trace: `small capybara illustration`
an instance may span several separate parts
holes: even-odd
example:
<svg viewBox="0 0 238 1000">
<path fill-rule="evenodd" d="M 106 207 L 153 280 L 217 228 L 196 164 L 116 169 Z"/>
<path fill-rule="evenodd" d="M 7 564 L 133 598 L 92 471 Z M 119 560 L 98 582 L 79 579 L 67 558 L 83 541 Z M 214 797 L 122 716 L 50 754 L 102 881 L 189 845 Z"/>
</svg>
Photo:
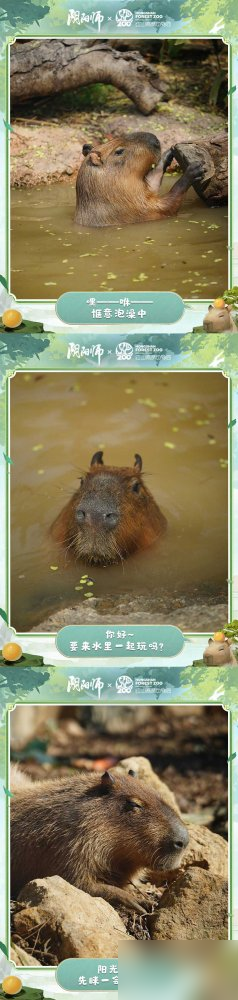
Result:
<svg viewBox="0 0 238 1000">
<path fill-rule="evenodd" d="M 158 220 L 176 214 L 180 207 L 185 193 L 196 180 L 202 180 L 205 168 L 201 162 L 190 164 L 181 178 L 176 182 L 168 193 L 161 198 L 159 192 L 164 173 L 172 161 L 174 153 L 172 146 L 161 156 L 160 140 L 151 132 L 135 132 L 128 135 L 109 139 L 103 143 L 85 144 L 82 150 L 84 157 L 79 169 L 76 184 L 76 207 L 75 222 L 80 225 L 96 227 L 120 225 Z"/>
<path fill-rule="evenodd" d="M 52 538 L 66 548 L 74 559 L 83 561 L 87 564 L 105 565 L 118 563 L 137 551 L 147 549 L 164 533 L 167 524 L 166 519 L 144 482 L 142 476 L 142 460 L 139 454 L 135 454 L 135 463 L 133 467 L 121 467 L 107 466 L 103 464 L 103 451 L 98 451 L 93 456 L 89 470 L 81 482 L 78 489 L 56 519 L 51 529 Z"/>
<path fill-rule="evenodd" d="M 223 633 L 221 633 L 221 638 L 211 638 L 208 640 L 208 644 L 203 655 L 203 661 L 208 666 L 218 666 L 231 664 L 237 666 L 237 660 L 232 648 L 232 641 L 225 637 Z"/>
<path fill-rule="evenodd" d="M 13 899 L 17 896 L 24 885 L 34 879 L 57 875 L 89 894 L 102 897 L 114 906 L 143 912 L 146 905 L 146 892 L 133 886 L 133 877 L 142 869 L 165 872 L 178 866 L 189 839 L 186 827 L 176 812 L 160 798 L 153 788 L 149 787 L 130 770 L 124 777 L 107 771 L 101 776 L 94 774 L 84 774 L 33 782 L 16 766 L 12 766 L 11 789 L 14 794 L 11 803 L 11 891 Z"/>
<path fill-rule="evenodd" d="M 225 304 L 224 300 L 220 300 L 220 305 L 216 304 L 216 301 L 208 306 L 208 311 L 205 316 L 203 322 L 203 327 L 206 332 L 211 333 L 222 332 L 227 331 L 238 332 L 237 326 L 232 315 L 232 306 Z"/>
</svg>

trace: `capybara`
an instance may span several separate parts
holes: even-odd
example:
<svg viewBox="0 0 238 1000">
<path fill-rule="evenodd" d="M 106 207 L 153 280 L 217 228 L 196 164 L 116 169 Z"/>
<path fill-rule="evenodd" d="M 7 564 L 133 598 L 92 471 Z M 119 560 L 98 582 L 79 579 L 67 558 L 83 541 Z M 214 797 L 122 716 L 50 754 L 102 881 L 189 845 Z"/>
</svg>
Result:
<svg viewBox="0 0 238 1000">
<path fill-rule="evenodd" d="M 94 227 L 118 225 L 159 220 L 177 213 L 185 193 L 195 180 L 202 179 L 204 174 L 204 166 L 197 161 L 188 167 L 183 175 L 162 198 L 159 193 L 163 175 L 173 158 L 173 146 L 161 156 L 160 140 L 151 132 L 135 132 L 128 135 L 108 139 L 105 143 L 85 144 L 82 151 L 84 158 L 79 169 L 76 184 L 76 211 L 75 220 L 77 224 Z"/>
<path fill-rule="evenodd" d="M 79 488 L 57 518 L 51 529 L 52 537 L 67 549 L 74 558 L 89 564 L 105 565 L 117 563 L 136 551 L 145 549 L 152 545 L 165 530 L 167 522 L 155 500 L 145 485 L 141 474 L 142 468 L 142 460 L 140 455 L 136 454 L 134 467 L 125 467 L 103 466 L 103 451 L 98 451 L 93 456 L 89 470 L 81 482 Z"/>
<path fill-rule="evenodd" d="M 57 875 L 93 896 L 101 896 L 114 906 L 118 905 L 141 912 L 144 907 L 144 893 L 131 885 L 132 878 L 142 869 L 166 871 L 177 867 L 189 839 L 187 829 L 176 812 L 161 799 L 155 791 L 129 772 L 125 777 L 105 772 L 102 776 L 87 774 L 33 782 L 13 765 L 11 784 L 11 790 L 14 794 L 11 802 L 11 893 L 15 899 L 23 886 L 33 879 Z"/>
<path fill-rule="evenodd" d="M 213 333 L 232 330 L 234 332 L 238 332 L 238 328 L 232 315 L 232 305 L 225 305 L 220 308 L 213 306 L 215 305 L 209 304 L 208 311 L 203 320 L 203 327 L 206 332 Z"/>
<path fill-rule="evenodd" d="M 218 666 L 231 664 L 238 666 L 237 660 L 232 649 L 231 640 L 226 638 L 220 641 L 211 638 L 208 640 L 208 644 L 205 650 L 203 655 L 203 659 L 204 663 L 208 666 Z"/>
</svg>

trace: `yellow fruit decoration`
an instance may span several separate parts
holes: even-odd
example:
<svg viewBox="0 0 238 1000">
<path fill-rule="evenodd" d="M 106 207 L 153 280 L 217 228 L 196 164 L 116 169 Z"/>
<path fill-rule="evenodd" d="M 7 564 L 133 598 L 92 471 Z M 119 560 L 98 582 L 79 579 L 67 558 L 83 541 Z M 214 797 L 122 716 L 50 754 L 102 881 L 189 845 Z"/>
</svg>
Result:
<svg viewBox="0 0 238 1000">
<path fill-rule="evenodd" d="M 223 298 L 219 298 L 215 299 L 213 304 L 215 308 L 221 309 L 225 307 L 225 302 Z"/>
<path fill-rule="evenodd" d="M 21 979 L 16 976 L 12 975 L 9 975 L 3 980 L 2 985 L 2 989 L 6 994 L 14 996 L 20 992 L 22 988 L 22 983 Z"/>
<path fill-rule="evenodd" d="M 218 631 L 214 633 L 214 640 L 220 642 L 221 642 L 225 640 L 225 635 L 223 631 Z"/>
<path fill-rule="evenodd" d="M 5 327 L 10 329 L 14 329 L 20 326 L 22 322 L 22 314 L 16 309 L 7 309 L 2 316 L 2 322 Z"/>
<path fill-rule="evenodd" d="M 2 650 L 2 655 L 5 660 L 9 662 L 13 662 L 17 661 L 21 658 L 22 654 L 22 650 L 21 646 L 17 643 L 13 642 L 9 642 L 4 645 L 4 646 Z"/>
</svg>

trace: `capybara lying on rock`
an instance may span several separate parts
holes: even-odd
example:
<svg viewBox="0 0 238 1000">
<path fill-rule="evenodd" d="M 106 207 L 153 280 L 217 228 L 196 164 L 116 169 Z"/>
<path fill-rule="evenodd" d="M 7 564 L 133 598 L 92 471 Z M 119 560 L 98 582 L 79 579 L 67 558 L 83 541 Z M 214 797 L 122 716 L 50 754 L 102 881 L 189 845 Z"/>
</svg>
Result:
<svg viewBox="0 0 238 1000">
<path fill-rule="evenodd" d="M 82 480 L 79 488 L 57 518 L 52 527 L 51 532 L 54 539 L 67 548 L 74 558 L 90 564 L 106 565 L 120 562 L 136 551 L 148 548 L 165 530 L 167 521 L 144 483 L 141 473 L 142 467 L 141 455 L 136 454 L 134 467 L 125 467 L 103 466 L 103 452 L 99 451 L 92 458 L 90 469 Z"/>
<path fill-rule="evenodd" d="M 159 139 L 151 132 L 136 132 L 129 135 L 111 138 L 104 143 L 84 144 L 83 151 L 84 159 L 79 169 L 76 184 L 76 211 L 75 220 L 77 224 L 94 227 L 118 225 L 158 220 L 176 214 L 189 187 L 197 180 L 201 180 L 204 174 L 204 166 L 199 162 L 192 163 L 167 194 L 161 197 L 159 191 L 164 172 L 171 163 L 174 155 L 172 146 L 162 157 Z"/>
<path fill-rule="evenodd" d="M 159 797 L 155 791 L 136 778 L 131 770 L 126 776 L 105 772 L 102 776 L 91 774 L 33 782 L 14 766 L 12 770 L 11 789 L 14 794 L 11 803 L 11 893 L 15 899 L 23 886 L 33 879 L 57 875 L 93 896 L 100 896 L 113 905 L 140 912 L 145 908 L 146 893 L 130 885 L 134 876 L 142 869 L 166 871 L 177 867 L 189 840 L 187 829 L 177 813 Z"/>
</svg>

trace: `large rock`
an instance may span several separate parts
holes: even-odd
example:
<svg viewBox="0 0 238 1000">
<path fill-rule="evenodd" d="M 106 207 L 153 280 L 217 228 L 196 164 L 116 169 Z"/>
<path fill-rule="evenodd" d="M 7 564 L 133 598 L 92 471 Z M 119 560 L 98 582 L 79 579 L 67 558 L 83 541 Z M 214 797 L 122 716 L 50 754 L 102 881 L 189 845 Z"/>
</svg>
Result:
<svg viewBox="0 0 238 1000">
<path fill-rule="evenodd" d="M 148 918 L 148 923 L 153 940 L 175 940 L 193 939 L 200 940 L 206 938 L 214 940 L 227 939 L 228 935 L 227 925 L 228 921 L 228 886 L 227 881 L 197 868 L 189 870 L 167 889 L 162 898 L 157 912 Z"/>
<path fill-rule="evenodd" d="M 189 843 L 183 857 L 182 864 L 183 869 L 194 865 L 204 869 L 225 879 L 228 877 L 228 846 L 226 841 L 219 835 L 214 833 L 207 828 L 202 826 L 189 825 Z"/>
<path fill-rule="evenodd" d="M 153 770 L 149 760 L 142 756 L 133 756 L 122 760 L 112 769 L 119 774 L 127 773 L 131 770 L 135 771 L 136 777 L 154 788 L 163 801 L 164 801 L 179 814 L 180 814 L 178 805 L 174 794 L 165 783 Z"/>
<path fill-rule="evenodd" d="M 31 939 L 33 932 L 40 928 L 40 941 L 42 945 L 48 941 L 48 951 L 52 951 L 56 955 L 59 962 L 65 959 L 74 957 L 83 958 L 108 958 L 112 956 L 117 957 L 119 943 L 128 936 L 124 924 L 118 914 L 109 903 L 98 897 L 92 897 L 73 886 L 60 877 L 55 876 L 42 879 L 37 879 L 27 884 L 19 895 L 19 902 L 24 903 L 22 910 L 14 916 L 14 931 L 21 937 L 22 941 Z"/>
</svg>

